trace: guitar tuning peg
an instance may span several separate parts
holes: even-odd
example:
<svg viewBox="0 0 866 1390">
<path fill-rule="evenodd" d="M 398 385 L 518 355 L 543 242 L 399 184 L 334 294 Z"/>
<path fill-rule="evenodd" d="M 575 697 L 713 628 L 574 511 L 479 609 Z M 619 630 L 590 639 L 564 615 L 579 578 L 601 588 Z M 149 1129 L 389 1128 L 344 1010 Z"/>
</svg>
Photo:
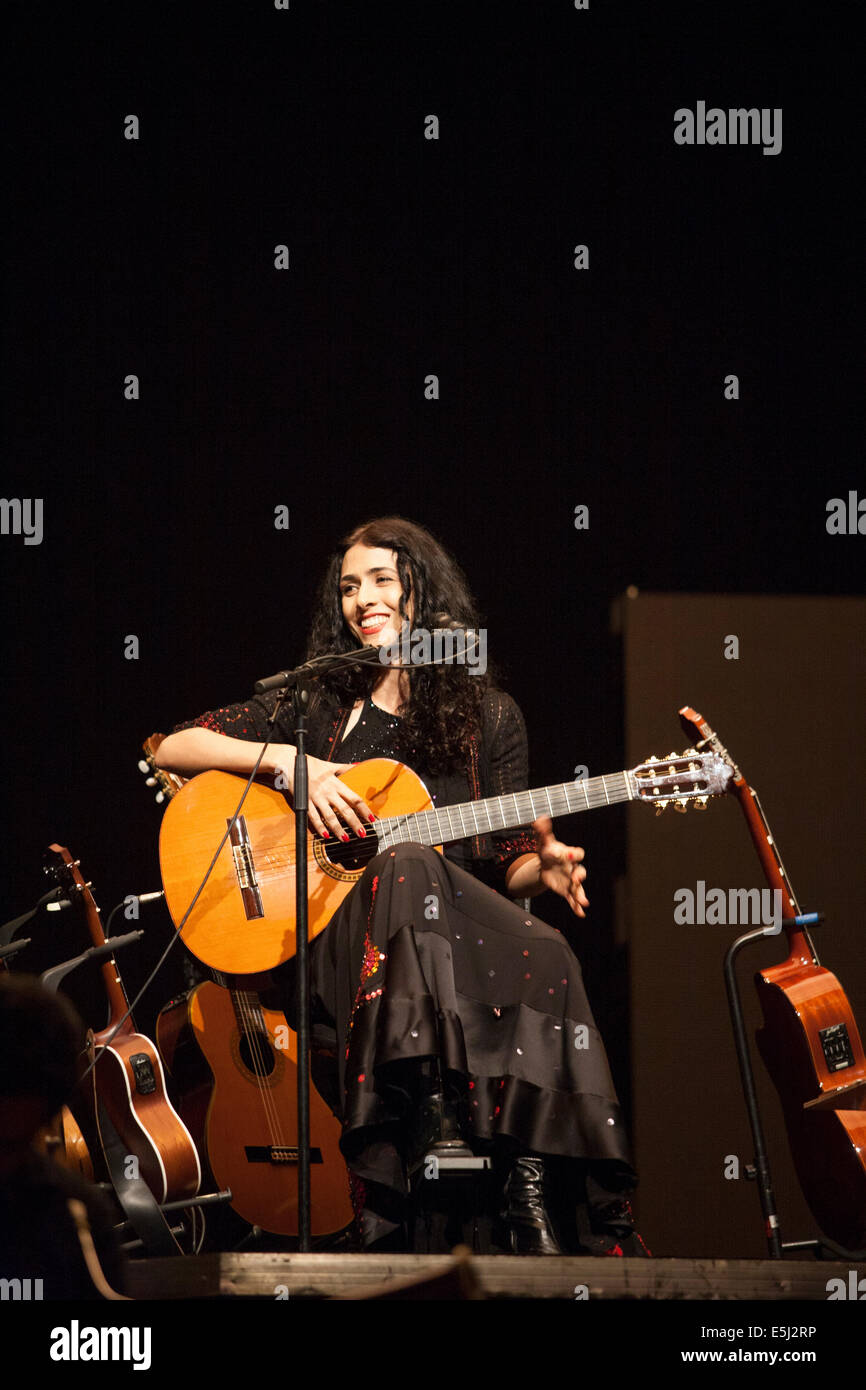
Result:
<svg viewBox="0 0 866 1390">
<path fill-rule="evenodd" d="M 666 757 L 665 761 L 674 760 L 679 758 L 680 754 L 675 750 L 669 753 Z"/>
<path fill-rule="evenodd" d="M 147 774 L 150 770 L 149 764 L 143 759 L 140 759 L 137 765 L 140 772 Z"/>
<path fill-rule="evenodd" d="M 674 811 L 682 813 L 687 813 L 688 807 L 686 799 L 678 799 L 674 801 Z"/>
<path fill-rule="evenodd" d="M 645 760 L 646 763 L 654 763 L 658 761 L 657 757 L 654 755 L 649 755 Z"/>
<path fill-rule="evenodd" d="M 656 816 L 661 815 L 669 803 L 667 799 L 664 799 L 654 803 L 656 810 Z"/>
<path fill-rule="evenodd" d="M 707 809 L 708 797 L 703 796 L 697 798 L 695 802 L 695 809 L 699 811 L 704 811 Z"/>
<path fill-rule="evenodd" d="M 156 804 L 160 804 L 165 800 L 165 793 L 161 790 L 156 793 L 155 800 Z"/>
<path fill-rule="evenodd" d="M 151 776 L 146 779 L 145 785 L 149 787 L 154 787 L 158 785 L 155 777 Z"/>
<path fill-rule="evenodd" d="M 692 747 L 685 750 L 684 755 L 685 756 L 697 755 L 697 750 Z"/>
</svg>

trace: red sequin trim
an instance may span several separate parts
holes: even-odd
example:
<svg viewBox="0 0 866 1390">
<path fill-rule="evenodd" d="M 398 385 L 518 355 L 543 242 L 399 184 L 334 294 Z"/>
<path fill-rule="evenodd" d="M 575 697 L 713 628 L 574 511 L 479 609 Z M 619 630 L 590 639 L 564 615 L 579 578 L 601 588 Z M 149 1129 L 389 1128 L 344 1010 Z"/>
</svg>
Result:
<svg viewBox="0 0 866 1390">
<path fill-rule="evenodd" d="M 325 761 L 334 761 L 334 754 L 341 739 L 342 733 L 350 713 L 350 709 L 345 707 L 340 707 L 337 711 L 336 717 L 333 720 L 331 726 L 335 731 L 333 737 L 328 738 L 329 747 L 326 752 Z"/>
<path fill-rule="evenodd" d="M 535 852 L 537 848 L 534 836 L 527 831 L 522 831 L 513 837 L 505 840 L 498 838 L 492 842 L 494 851 L 493 860 L 500 867 L 523 854 Z M 467 771 L 472 800 L 482 800 L 482 792 L 478 767 L 479 759 L 477 740 L 473 734 L 470 739 L 470 750 Z M 481 837 L 475 835 L 471 840 L 473 858 L 482 858 Z"/>
<path fill-rule="evenodd" d="M 364 987 L 368 980 L 377 973 L 385 958 L 385 954 L 380 952 L 370 935 L 370 924 L 379 883 L 379 876 L 375 875 L 372 882 L 372 891 L 364 942 L 364 955 L 362 960 L 359 983 L 349 1021 L 346 1042 L 346 1058 L 349 1054 L 349 1040 L 357 1011 L 363 999 L 367 1002 L 383 994 L 384 986 L 365 994 Z"/>
<path fill-rule="evenodd" d="M 366 1205 L 366 1183 L 347 1166 L 349 1189 L 359 1244 L 363 1235 L 362 1225 L 363 1211 Z"/>
<path fill-rule="evenodd" d="M 473 800 L 481 799 L 481 788 L 478 767 L 478 749 L 476 737 L 472 735 L 470 739 L 470 753 L 468 770 L 468 778 Z M 481 839 L 478 835 L 472 838 L 472 856 L 479 860 L 482 856 Z"/>
</svg>

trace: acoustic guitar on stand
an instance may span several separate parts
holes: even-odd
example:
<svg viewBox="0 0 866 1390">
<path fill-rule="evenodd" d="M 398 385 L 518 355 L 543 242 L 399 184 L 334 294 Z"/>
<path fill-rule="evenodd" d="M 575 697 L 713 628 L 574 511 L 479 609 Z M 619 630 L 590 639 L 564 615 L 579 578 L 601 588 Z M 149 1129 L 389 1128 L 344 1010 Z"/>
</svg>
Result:
<svg viewBox="0 0 866 1390">
<path fill-rule="evenodd" d="M 109 1005 L 108 1026 L 92 1035 L 92 1043 L 98 1054 L 92 1073 L 98 1097 L 127 1153 L 137 1158 L 140 1175 L 159 1204 L 194 1196 L 199 1190 L 201 1173 L 197 1150 L 190 1135 L 168 1099 L 160 1056 L 150 1039 L 136 1031 L 132 1018 L 126 1018 L 115 1033 L 115 1027 L 127 1012 L 128 1004 L 114 957 L 109 957 L 100 967 Z M 69 850 L 57 843 L 48 847 L 52 860 L 49 870 L 64 886 L 67 897 L 82 904 L 93 945 L 104 946 L 105 938 L 98 909 L 91 892 Z"/>
<path fill-rule="evenodd" d="M 805 1198 L 820 1228 L 832 1239 L 852 1251 L 866 1247 L 866 1058 L 854 1014 L 838 978 L 821 965 L 807 929 L 800 923 L 801 911 L 758 797 L 713 730 L 698 712 L 685 706 L 678 713 L 687 732 L 727 761 L 731 772 L 730 790 L 737 797 L 769 886 L 781 894 L 782 924 L 790 952 L 784 961 L 756 973 L 755 982 L 765 1021 L 755 1038 L 781 1102 L 793 1160 Z"/>
</svg>

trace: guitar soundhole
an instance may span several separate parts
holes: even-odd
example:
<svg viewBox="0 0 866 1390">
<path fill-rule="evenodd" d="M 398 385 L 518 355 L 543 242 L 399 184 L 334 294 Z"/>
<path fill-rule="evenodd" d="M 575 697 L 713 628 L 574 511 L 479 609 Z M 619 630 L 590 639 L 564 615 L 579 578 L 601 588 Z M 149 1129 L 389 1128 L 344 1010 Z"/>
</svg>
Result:
<svg viewBox="0 0 866 1390">
<path fill-rule="evenodd" d="M 269 1039 L 263 1034 L 257 1031 L 243 1033 L 240 1038 L 239 1047 L 240 1058 L 246 1068 L 256 1075 L 263 1077 L 269 1077 L 277 1064 Z"/>
<path fill-rule="evenodd" d="M 377 837 L 372 833 L 363 838 L 350 833 L 349 842 L 333 841 L 333 832 L 330 840 L 319 842 L 329 863 L 344 871 L 361 871 L 380 851 Z"/>
</svg>

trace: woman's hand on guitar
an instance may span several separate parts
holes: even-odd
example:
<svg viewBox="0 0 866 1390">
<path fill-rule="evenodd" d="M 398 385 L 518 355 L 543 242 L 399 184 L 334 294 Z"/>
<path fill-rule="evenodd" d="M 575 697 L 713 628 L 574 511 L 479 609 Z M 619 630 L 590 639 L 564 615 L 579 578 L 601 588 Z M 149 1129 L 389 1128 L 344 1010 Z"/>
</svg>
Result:
<svg viewBox="0 0 866 1390">
<path fill-rule="evenodd" d="M 347 830 L 362 837 L 366 834 L 373 815 L 363 798 L 341 781 L 337 774 L 348 770 L 354 764 L 330 762 L 307 755 L 308 779 L 308 813 L 310 830 L 321 836 L 331 834 L 341 839 Z M 274 750 L 273 759 L 275 766 L 281 769 L 292 793 L 294 789 L 295 748 L 290 745 L 280 745 Z"/>
<path fill-rule="evenodd" d="M 584 857 L 584 850 L 579 847 L 570 847 L 554 838 L 551 819 L 544 816 L 533 823 L 540 862 L 540 880 L 544 887 L 565 898 L 574 913 L 580 917 L 586 917 L 585 909 L 590 905 L 582 885 L 586 877 L 586 871 L 581 862 Z"/>
</svg>

